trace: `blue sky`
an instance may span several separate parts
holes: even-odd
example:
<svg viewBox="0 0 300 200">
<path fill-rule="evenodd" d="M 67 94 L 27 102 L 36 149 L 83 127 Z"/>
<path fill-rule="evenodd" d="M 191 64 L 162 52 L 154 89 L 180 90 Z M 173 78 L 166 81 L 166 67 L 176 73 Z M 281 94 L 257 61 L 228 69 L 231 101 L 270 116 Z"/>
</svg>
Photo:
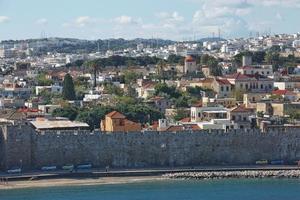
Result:
<svg viewBox="0 0 300 200">
<path fill-rule="evenodd" d="M 177 40 L 197 38 L 210 36 L 214 33 L 217 34 L 220 28 L 222 36 L 228 38 L 249 36 L 250 32 L 254 33 L 258 32 L 287 33 L 300 32 L 300 0 L 0 0 L 0 40 L 11 39 L 39 38 L 43 35 L 50 37 L 68 37 L 88 39 L 100 39 L 121 37 L 129 39 L 139 37 L 146 38 L 157 37 Z"/>
</svg>

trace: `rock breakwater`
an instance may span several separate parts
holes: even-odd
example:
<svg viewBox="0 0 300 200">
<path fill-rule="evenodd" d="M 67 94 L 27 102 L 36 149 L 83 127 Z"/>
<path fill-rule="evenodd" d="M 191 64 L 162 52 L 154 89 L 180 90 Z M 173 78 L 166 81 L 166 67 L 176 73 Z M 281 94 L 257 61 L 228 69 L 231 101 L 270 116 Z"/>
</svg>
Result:
<svg viewBox="0 0 300 200">
<path fill-rule="evenodd" d="M 172 173 L 163 175 L 164 178 L 177 179 L 197 179 L 201 180 L 208 179 L 215 179 L 236 178 L 287 178 L 300 178 L 300 170 L 271 170 L 267 171 L 263 170 L 251 170 L 249 171 L 236 171 L 206 172 L 192 172 Z"/>
</svg>

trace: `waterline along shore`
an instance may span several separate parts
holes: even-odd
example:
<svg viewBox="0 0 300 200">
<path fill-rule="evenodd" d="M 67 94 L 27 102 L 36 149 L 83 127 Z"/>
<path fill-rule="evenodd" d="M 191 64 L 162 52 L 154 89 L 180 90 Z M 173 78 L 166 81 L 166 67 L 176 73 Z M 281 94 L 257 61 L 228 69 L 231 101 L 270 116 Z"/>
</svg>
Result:
<svg viewBox="0 0 300 200">
<path fill-rule="evenodd" d="M 197 179 L 201 180 L 208 179 L 242 178 L 300 178 L 300 169 L 296 166 L 230 166 L 224 167 L 212 166 L 210 167 L 177 168 L 175 169 L 162 168 L 154 169 L 134 169 L 120 170 L 112 169 L 110 172 L 98 171 L 99 170 L 71 173 L 51 172 L 47 173 L 29 173 L 18 175 L 0 175 L 2 182 L 0 182 L 0 189 L 13 189 L 24 188 L 47 187 L 75 186 L 94 185 L 117 184 L 124 184 L 140 182 L 164 180 L 181 179 Z"/>
<path fill-rule="evenodd" d="M 163 175 L 164 178 L 175 179 L 196 179 L 200 180 L 211 179 L 216 179 L 237 178 L 244 178 L 248 179 L 253 178 L 300 178 L 300 170 L 250 170 L 246 170 L 244 171 L 218 171 L 212 172 L 214 171 L 208 172 L 192 172 L 172 173 Z"/>
</svg>

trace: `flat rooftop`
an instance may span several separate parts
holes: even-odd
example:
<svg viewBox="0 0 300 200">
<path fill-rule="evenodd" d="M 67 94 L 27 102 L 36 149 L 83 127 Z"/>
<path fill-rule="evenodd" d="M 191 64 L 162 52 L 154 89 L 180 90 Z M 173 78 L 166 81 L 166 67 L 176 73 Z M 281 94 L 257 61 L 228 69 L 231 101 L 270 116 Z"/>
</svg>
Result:
<svg viewBox="0 0 300 200">
<path fill-rule="evenodd" d="M 51 129 L 88 129 L 89 127 L 89 125 L 85 123 L 73 121 L 65 120 L 47 120 L 43 121 L 32 121 L 30 122 L 35 128 L 40 130 Z"/>
</svg>

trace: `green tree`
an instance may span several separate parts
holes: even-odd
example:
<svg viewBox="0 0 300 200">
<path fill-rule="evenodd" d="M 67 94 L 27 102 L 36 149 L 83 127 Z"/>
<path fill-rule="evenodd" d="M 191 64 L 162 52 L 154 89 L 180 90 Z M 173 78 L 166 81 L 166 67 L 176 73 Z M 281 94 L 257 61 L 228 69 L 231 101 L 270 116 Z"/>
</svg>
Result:
<svg viewBox="0 0 300 200">
<path fill-rule="evenodd" d="M 174 120 L 177 121 L 181 120 L 182 119 L 186 118 L 190 116 L 189 112 L 185 111 L 187 110 L 182 109 L 178 109 L 175 116 L 174 115 Z"/>
<path fill-rule="evenodd" d="M 57 117 L 65 117 L 73 121 L 74 120 L 75 120 L 78 114 L 78 112 L 76 108 L 74 107 L 67 106 L 67 107 L 55 109 L 52 114 L 52 116 Z"/>
<path fill-rule="evenodd" d="M 165 61 L 163 60 L 159 60 L 156 66 L 156 73 L 159 79 L 160 82 L 161 80 L 162 79 L 165 83 L 166 78 L 165 74 L 165 70 L 167 65 Z"/>
<path fill-rule="evenodd" d="M 136 80 L 140 77 L 139 74 L 136 73 L 132 71 L 126 70 L 124 73 L 124 79 L 126 84 L 131 84 L 135 82 L 136 82 Z"/>
<path fill-rule="evenodd" d="M 53 84 L 53 81 L 51 79 L 47 79 L 46 76 L 46 74 L 44 73 L 42 73 L 38 75 L 36 79 L 37 79 L 37 84 L 40 86 L 48 86 Z"/>
<path fill-rule="evenodd" d="M 64 78 L 63 84 L 63 88 L 62 95 L 65 100 L 75 100 L 76 98 L 75 90 L 73 80 L 70 74 L 66 74 Z"/>
<path fill-rule="evenodd" d="M 104 89 L 105 87 L 105 91 L 109 94 L 113 94 L 118 96 L 122 96 L 124 95 L 124 91 L 119 87 L 113 84 L 107 83 L 106 82 Z"/>
<path fill-rule="evenodd" d="M 243 101 L 243 97 L 246 92 L 245 90 L 234 89 L 233 92 L 233 97 L 238 101 Z"/>
</svg>

